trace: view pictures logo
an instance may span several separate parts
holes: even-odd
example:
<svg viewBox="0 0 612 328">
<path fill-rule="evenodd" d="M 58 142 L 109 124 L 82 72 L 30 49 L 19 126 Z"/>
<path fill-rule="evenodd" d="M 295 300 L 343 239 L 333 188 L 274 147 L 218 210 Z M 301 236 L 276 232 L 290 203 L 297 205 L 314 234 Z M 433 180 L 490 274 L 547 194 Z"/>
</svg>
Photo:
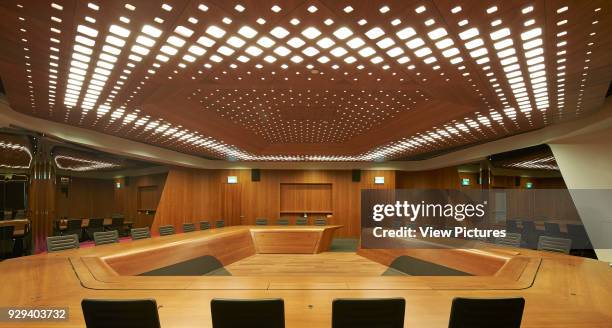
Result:
<svg viewBox="0 0 612 328">
<path fill-rule="evenodd" d="M 411 203 L 407 201 L 396 201 L 395 204 L 375 204 L 372 208 L 372 219 L 378 223 L 387 217 L 393 217 L 398 218 L 403 217 L 408 218 L 412 223 L 419 218 L 433 217 L 442 218 L 452 218 L 458 221 L 462 221 L 467 218 L 481 218 L 485 216 L 487 205 L 487 200 L 481 203 L 475 204 L 470 203 L 466 204 L 452 204 L 426 203 L 424 200 L 419 203 Z"/>
</svg>

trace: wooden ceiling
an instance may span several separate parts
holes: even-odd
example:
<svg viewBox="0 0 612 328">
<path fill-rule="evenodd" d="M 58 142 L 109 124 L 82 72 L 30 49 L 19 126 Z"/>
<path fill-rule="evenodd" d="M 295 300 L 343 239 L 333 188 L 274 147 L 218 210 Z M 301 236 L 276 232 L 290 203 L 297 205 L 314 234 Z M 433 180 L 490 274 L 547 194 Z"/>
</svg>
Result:
<svg viewBox="0 0 612 328">
<path fill-rule="evenodd" d="M 22 113 L 201 156 L 228 160 L 353 161 L 393 160 L 505 137 L 588 115 L 602 105 L 612 74 L 610 1 L 484 1 L 462 0 L 411 1 L 401 0 L 377 1 L 270 1 L 264 0 L 132 1 L 21 1 L 1 1 L 0 72 L 11 107 Z"/>
</svg>

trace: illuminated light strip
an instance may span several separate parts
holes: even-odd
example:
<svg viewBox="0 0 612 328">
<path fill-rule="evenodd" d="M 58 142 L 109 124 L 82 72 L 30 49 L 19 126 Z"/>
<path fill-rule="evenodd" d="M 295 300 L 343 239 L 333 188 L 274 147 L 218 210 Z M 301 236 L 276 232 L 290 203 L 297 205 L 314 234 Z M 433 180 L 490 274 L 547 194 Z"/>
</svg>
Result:
<svg viewBox="0 0 612 328">
<path fill-rule="evenodd" d="M 84 158 L 78 158 L 66 155 L 55 155 L 54 160 L 56 165 L 59 169 L 73 171 L 89 171 L 94 170 L 115 168 L 122 166 L 119 164 L 101 161 L 82 159 Z M 58 161 L 58 159 L 63 159 L 77 162 L 85 164 L 89 164 L 87 166 L 77 167 L 78 168 L 70 167 L 65 167 L 61 165 Z"/>
<path fill-rule="evenodd" d="M 537 110 L 544 111 L 549 107 L 548 92 L 548 88 L 546 78 L 545 62 L 542 32 L 541 28 L 537 27 L 521 33 L 521 38 L 523 41 L 523 47 L 530 78 L 530 84 Z"/>
<path fill-rule="evenodd" d="M 93 52 L 92 48 L 95 46 L 96 41 L 96 37 L 89 38 L 94 35 L 97 36 L 97 31 L 84 25 L 77 25 L 77 33 L 75 36 L 75 43 L 73 49 L 69 71 L 64 99 L 64 105 L 69 108 L 76 107 L 80 98 L 83 82 L 88 73 L 89 64 L 83 60 L 89 61 Z M 87 36 L 82 33 L 87 33 Z"/>
<path fill-rule="evenodd" d="M 29 148 L 23 145 L 9 142 L 1 141 L 0 139 L 0 148 L 9 150 L 26 152 L 25 153 L 29 156 L 29 161 L 27 166 L 11 165 L 7 165 L 0 163 L 0 167 L 19 169 L 28 169 L 31 165 L 33 158 L 33 157 Z"/>
</svg>

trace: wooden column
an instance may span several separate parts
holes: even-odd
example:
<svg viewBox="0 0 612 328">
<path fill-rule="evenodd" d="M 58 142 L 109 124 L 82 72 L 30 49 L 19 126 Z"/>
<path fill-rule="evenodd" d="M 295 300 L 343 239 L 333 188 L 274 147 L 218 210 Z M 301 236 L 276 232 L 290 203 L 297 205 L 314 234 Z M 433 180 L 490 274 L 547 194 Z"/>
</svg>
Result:
<svg viewBox="0 0 612 328">
<path fill-rule="evenodd" d="M 28 204 L 28 208 L 30 215 L 32 234 L 32 238 L 34 245 L 34 252 L 38 253 L 46 251 L 46 238 L 52 235 L 53 231 L 53 224 L 56 217 L 55 207 L 56 205 L 55 200 L 56 184 L 55 167 L 50 154 L 50 147 L 43 138 L 36 138 L 36 148 L 32 164 Z"/>
</svg>

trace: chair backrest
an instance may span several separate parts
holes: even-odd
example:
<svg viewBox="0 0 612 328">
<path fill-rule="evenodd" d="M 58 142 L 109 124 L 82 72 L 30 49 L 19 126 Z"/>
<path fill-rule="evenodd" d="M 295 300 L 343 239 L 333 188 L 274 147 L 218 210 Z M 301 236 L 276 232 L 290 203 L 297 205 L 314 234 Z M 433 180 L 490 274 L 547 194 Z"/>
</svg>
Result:
<svg viewBox="0 0 612 328">
<path fill-rule="evenodd" d="M 93 219 L 89 219 L 89 222 L 87 228 L 99 228 L 103 227 L 104 219 L 100 218 L 91 218 Z"/>
<path fill-rule="evenodd" d="M 152 237 L 151 236 L 150 231 L 148 227 L 143 227 L 145 228 L 132 228 L 130 232 L 132 240 L 144 239 Z"/>
<path fill-rule="evenodd" d="M 124 217 L 113 217 L 112 220 L 111 227 L 115 228 L 119 228 L 118 229 L 123 227 L 124 221 L 125 220 Z"/>
<path fill-rule="evenodd" d="M 160 226 L 159 228 L 159 232 L 160 236 L 172 235 L 175 234 L 175 230 L 174 226 L 170 225 L 166 225 L 164 226 Z"/>
<path fill-rule="evenodd" d="M 591 249 L 592 247 L 590 240 L 583 225 L 569 224 L 566 225 L 569 238 L 571 238 L 572 242 L 572 247 L 575 249 Z"/>
<path fill-rule="evenodd" d="M 212 324 L 214 328 L 245 328 L 249 327 L 284 328 L 284 301 L 281 299 L 256 299 L 250 300 L 228 299 L 212 299 L 211 304 Z"/>
<path fill-rule="evenodd" d="M 553 237 L 557 237 L 561 235 L 560 227 L 558 223 L 549 222 L 545 222 L 544 224 L 545 230 L 545 234 L 548 236 Z"/>
<path fill-rule="evenodd" d="M 506 221 L 506 228 L 507 232 L 515 233 L 519 232 L 517 221 L 513 219 L 510 219 Z"/>
<path fill-rule="evenodd" d="M 569 254 L 571 247 L 572 241 L 571 239 L 555 237 L 545 236 L 539 236 L 538 242 L 537 249 L 540 250 L 560 252 L 567 254 Z"/>
<path fill-rule="evenodd" d="M 316 217 L 314 221 L 314 225 L 319 226 L 323 226 L 327 224 L 327 221 L 325 217 Z"/>
<path fill-rule="evenodd" d="M 81 304 L 86 325 L 87 328 L 119 327 L 160 328 L 160 324 L 156 302 L 152 299 L 132 300 L 114 300 L 92 299 L 83 299 Z"/>
<path fill-rule="evenodd" d="M 268 219 L 266 218 L 256 218 L 256 220 L 255 224 L 258 225 L 267 225 L 268 223 Z"/>
<path fill-rule="evenodd" d="M 47 252 L 54 252 L 71 249 L 75 249 L 79 248 L 79 238 L 77 234 L 58 236 L 47 237 Z"/>
<path fill-rule="evenodd" d="M 24 219 L 26 215 L 25 214 L 25 210 L 17 210 L 15 213 L 14 219 Z"/>
<path fill-rule="evenodd" d="M 200 230 L 206 230 L 210 229 L 210 222 L 208 221 L 200 221 Z"/>
<path fill-rule="evenodd" d="M 193 223 L 184 223 L 183 226 L 183 232 L 192 232 L 196 230 L 195 224 Z"/>
<path fill-rule="evenodd" d="M 282 217 L 277 220 L 277 225 L 288 225 L 289 223 L 289 219 L 285 217 Z"/>
<path fill-rule="evenodd" d="M 10 226 L 4 226 L 0 227 L 0 240 L 12 240 L 13 238 L 15 228 L 16 227 L 12 225 Z"/>
<path fill-rule="evenodd" d="M 119 241 L 118 235 L 118 231 L 116 230 L 111 230 L 113 231 L 99 232 L 94 232 L 93 236 L 94 240 L 94 242 L 96 246 L 105 244 L 118 243 Z"/>
<path fill-rule="evenodd" d="M 521 246 L 521 238 L 522 238 L 521 234 L 517 233 L 506 233 L 506 237 L 500 237 L 495 239 L 495 244 L 503 246 L 513 247 L 517 247 L 517 248 Z"/>
<path fill-rule="evenodd" d="M 67 229 L 65 230 L 76 230 L 81 229 L 82 223 L 82 219 L 69 219 L 67 222 Z"/>
<path fill-rule="evenodd" d="M 522 230 L 523 234 L 528 233 L 533 233 L 537 230 L 534 222 L 532 221 L 522 221 Z"/>
<path fill-rule="evenodd" d="M 332 303 L 332 328 L 360 328 L 377 327 L 400 328 L 404 328 L 405 304 L 404 298 L 388 298 L 386 299 L 334 299 Z"/>
<path fill-rule="evenodd" d="M 462 328 L 466 327 L 475 328 L 487 328 L 491 327 L 502 328 L 519 328 L 521 323 L 525 300 L 522 298 L 506 298 L 494 299 L 462 298 L 458 297 L 453 299 L 449 323 L 449 328 Z"/>
<path fill-rule="evenodd" d="M 296 225 L 308 225 L 308 218 L 302 217 L 298 217 L 296 220 Z"/>
<path fill-rule="evenodd" d="M 215 224 L 216 228 L 221 228 L 225 226 L 224 220 L 216 220 Z"/>
</svg>

